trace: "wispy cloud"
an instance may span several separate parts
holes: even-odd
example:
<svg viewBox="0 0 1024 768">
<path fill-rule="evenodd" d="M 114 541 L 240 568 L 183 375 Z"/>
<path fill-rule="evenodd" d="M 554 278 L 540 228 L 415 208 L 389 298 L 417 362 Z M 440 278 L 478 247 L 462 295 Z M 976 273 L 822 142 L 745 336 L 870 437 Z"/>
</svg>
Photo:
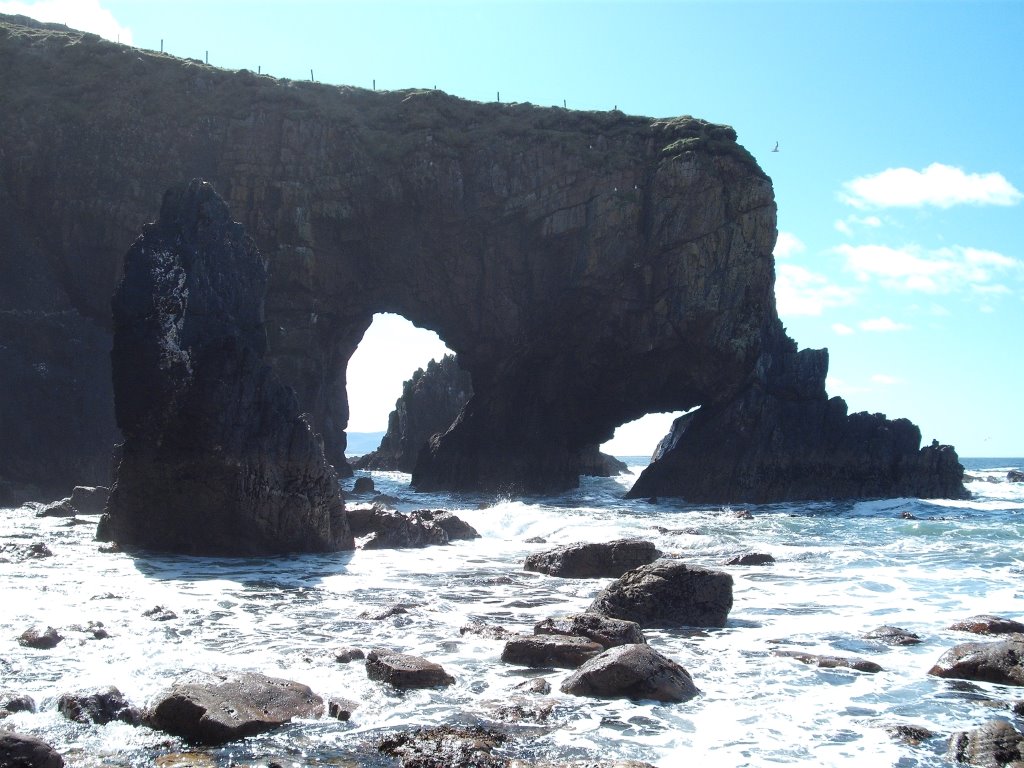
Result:
<svg viewBox="0 0 1024 768">
<path fill-rule="evenodd" d="M 934 163 L 920 171 L 904 167 L 888 169 L 879 173 L 860 177 L 843 184 L 845 192 L 840 197 L 846 203 L 860 209 L 876 207 L 920 207 L 928 205 L 945 208 L 963 204 L 1012 206 L 1024 199 L 1024 195 L 1000 173 L 967 173 L 958 167 Z"/>
<path fill-rule="evenodd" d="M 882 220 L 877 216 L 872 215 L 866 216 L 849 215 L 843 219 L 837 220 L 834 225 L 835 229 L 848 237 L 854 235 L 854 227 L 860 226 L 864 227 L 877 228 L 882 225 Z"/>
<path fill-rule="evenodd" d="M 997 252 L 961 246 L 954 246 L 931 250 L 925 250 L 913 244 L 899 248 L 882 245 L 843 245 L 835 247 L 835 252 L 844 257 L 846 269 L 862 282 L 878 281 L 885 288 L 907 291 L 918 291 L 931 294 L 948 294 L 967 289 L 976 290 L 993 286 L 1000 279 L 1022 273 L 1024 266 L 1021 262 Z"/>
<path fill-rule="evenodd" d="M 868 332 L 891 332 L 909 330 L 910 326 L 906 324 L 896 322 L 886 316 L 865 320 L 858 323 L 858 327 L 862 330 Z"/>
<path fill-rule="evenodd" d="M 786 258 L 804 251 L 806 246 L 800 239 L 791 233 L 784 231 L 779 231 L 774 251 L 775 258 Z"/>
<path fill-rule="evenodd" d="M 826 277 L 794 264 L 783 263 L 775 265 L 777 273 L 775 287 L 776 301 L 779 314 L 783 316 L 805 315 L 818 316 L 827 308 L 849 305 L 855 300 L 855 290 L 835 284 Z"/>
<path fill-rule="evenodd" d="M 112 41 L 119 41 L 125 44 L 132 44 L 132 34 L 130 29 L 121 25 L 110 11 L 102 7 L 99 0 L 29 0 L 13 1 L 3 0 L 0 4 L 0 13 L 14 15 L 25 15 L 38 21 L 65 24 L 72 28 L 93 33 Z"/>
<path fill-rule="evenodd" d="M 831 326 L 833 331 L 838 335 L 851 335 L 855 333 L 854 329 L 847 325 L 842 323 L 835 323 Z"/>
</svg>

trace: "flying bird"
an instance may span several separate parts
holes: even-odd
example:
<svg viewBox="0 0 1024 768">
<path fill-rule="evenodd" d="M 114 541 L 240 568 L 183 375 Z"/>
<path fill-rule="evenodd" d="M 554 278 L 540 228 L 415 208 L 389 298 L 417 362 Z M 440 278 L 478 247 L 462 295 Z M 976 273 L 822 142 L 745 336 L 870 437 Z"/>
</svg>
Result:
<svg viewBox="0 0 1024 768">
<path fill-rule="evenodd" d="M 780 143 L 776 142 L 774 148 L 770 151 L 775 152 L 779 152 L 779 144 Z"/>
</svg>

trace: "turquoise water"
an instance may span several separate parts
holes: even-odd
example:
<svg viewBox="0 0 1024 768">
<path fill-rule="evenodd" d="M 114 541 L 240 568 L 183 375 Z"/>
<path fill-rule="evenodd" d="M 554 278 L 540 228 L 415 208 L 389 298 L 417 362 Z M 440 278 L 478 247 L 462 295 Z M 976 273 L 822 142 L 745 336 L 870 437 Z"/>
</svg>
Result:
<svg viewBox="0 0 1024 768">
<path fill-rule="evenodd" d="M 987 684 L 965 685 L 930 677 L 925 673 L 948 647 L 972 638 L 947 628 L 953 622 L 981 612 L 1024 618 L 1024 485 L 1005 482 L 1007 470 L 1024 466 L 1023 459 L 965 460 L 975 498 L 965 502 L 898 499 L 880 501 L 742 506 L 752 518 L 737 517 L 737 509 L 623 500 L 634 478 L 586 479 L 578 490 L 557 496 L 516 500 L 414 493 L 401 473 L 372 473 L 378 491 L 397 497 L 399 509 L 450 509 L 475 526 L 483 538 L 430 549 L 251 559 L 140 557 L 100 553 L 92 524 L 68 526 L 65 520 L 36 518 L 31 506 L 0 514 L 0 546 L 45 541 L 55 556 L 42 560 L 1 562 L 0 661 L 4 689 L 33 695 L 41 711 L 0 720 L 0 726 L 36 734 L 56 745 L 71 766 L 142 766 L 185 746 L 147 729 L 118 724 L 86 727 L 66 722 L 54 709 L 61 692 L 114 684 L 141 706 L 180 676 L 193 671 L 252 670 L 305 682 L 321 695 L 359 701 L 351 722 L 306 721 L 205 754 L 208 765 L 387 765 L 369 754 L 366 744 L 394 729 L 449 722 L 496 724 L 498 708 L 514 701 L 528 707 L 550 702 L 553 712 L 542 725 L 511 726 L 510 754 L 528 760 L 637 758 L 659 766 L 755 766 L 800 765 L 941 766 L 946 735 L 1010 713 L 1005 704 L 1024 697 L 1024 692 Z M 529 670 L 501 663 L 502 642 L 458 633 L 470 619 L 529 633 L 537 620 L 585 609 L 608 580 L 563 580 L 522 571 L 525 555 L 552 545 L 628 537 L 648 538 L 667 554 L 730 572 L 735 580 L 733 612 L 725 629 L 704 631 L 647 631 L 649 643 L 688 668 L 702 694 L 686 704 L 591 700 L 565 696 L 557 690 L 566 670 Z M 361 664 L 336 664 L 332 648 L 389 646 L 440 662 L 458 681 L 448 689 L 397 693 L 368 680 Z M 778 649 L 863 657 L 883 666 L 878 674 L 820 669 L 772 654 Z M 22 648 L 16 636 L 36 622 L 55 626 L 67 639 L 51 652 Z M 922 636 L 920 645 L 894 648 L 863 639 L 864 633 L 882 624 L 897 625 Z M 886 728 L 901 724 L 924 726 L 942 735 L 916 748 L 891 739 Z M 744 568 L 722 564 L 744 550 L 770 553 L 775 565 Z M 517 692 L 514 685 L 540 673 L 553 684 L 549 697 Z M 380 620 L 359 617 L 399 603 L 414 604 L 407 613 Z M 98 641 L 72 629 L 101 620 L 112 637 Z M 157 604 L 172 609 L 178 619 L 157 623 L 141 614 Z M 630 459 L 636 473 L 646 460 Z M 547 544 L 525 543 L 539 535 Z"/>
</svg>

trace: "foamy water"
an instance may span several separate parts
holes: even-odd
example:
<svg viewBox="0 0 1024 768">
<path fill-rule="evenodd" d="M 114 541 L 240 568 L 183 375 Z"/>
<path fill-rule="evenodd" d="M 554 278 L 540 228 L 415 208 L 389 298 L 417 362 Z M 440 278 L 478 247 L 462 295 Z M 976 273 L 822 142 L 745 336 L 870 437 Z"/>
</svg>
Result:
<svg viewBox="0 0 1024 768">
<path fill-rule="evenodd" d="M 400 509 L 450 509 L 475 527 L 483 538 L 435 548 L 252 559 L 229 559 L 103 554 L 94 540 L 95 516 L 79 526 L 58 518 L 36 518 L 32 507 L 0 512 L 0 546 L 45 541 L 54 557 L 1 564 L 0 661 L 4 690 L 33 695 L 40 712 L 12 715 L 0 725 L 41 736 L 59 749 L 71 766 L 143 766 L 184 747 L 145 727 L 73 725 L 56 712 L 56 697 L 65 692 L 113 684 L 137 705 L 145 705 L 172 682 L 190 672 L 251 670 L 304 682 L 324 698 L 341 697 L 360 702 L 350 721 L 305 721 L 207 753 L 212 765 L 281 763 L 294 766 L 390 764 L 369 756 L 366 744 L 393 729 L 443 723 L 493 723 L 502 705 L 554 703 L 546 723 L 512 726 L 509 754 L 526 759 L 632 758 L 663 766 L 773 766 L 789 764 L 849 766 L 943 766 L 944 738 L 914 748 L 892 739 L 885 729 L 900 724 L 923 726 L 945 735 L 1009 713 L 991 704 L 1024 698 L 1024 691 L 985 684 L 964 685 L 925 674 L 946 648 L 973 638 L 945 627 L 978 612 L 1024 617 L 1024 486 L 1003 481 L 1019 461 L 968 463 L 975 498 L 967 502 L 911 500 L 745 506 L 754 519 L 737 518 L 736 510 L 622 499 L 633 478 L 585 479 L 580 490 L 557 497 L 504 501 L 481 497 L 414 494 L 402 473 L 372 473 L 378 490 L 400 498 Z M 697 631 L 646 630 L 649 644 L 687 667 L 702 695 L 684 704 L 592 700 L 563 695 L 557 689 L 568 670 L 532 670 L 501 663 L 502 642 L 459 633 L 473 619 L 528 633 L 541 619 L 584 610 L 609 580 L 564 580 L 522 571 L 526 554 L 561 544 L 624 537 L 648 538 L 667 554 L 726 571 L 734 576 L 734 606 L 725 629 Z M 337 664 L 333 648 L 385 646 L 438 661 L 458 682 L 445 690 L 397 692 L 367 679 L 362 663 Z M 820 669 L 772 653 L 775 648 L 867 658 L 883 666 L 879 674 Z M 66 639 L 51 652 L 23 648 L 16 638 L 35 623 L 56 627 Z M 922 644 L 896 648 L 862 639 L 864 633 L 886 623 L 920 634 Z M 747 550 L 772 554 L 774 566 L 724 567 L 726 559 Z M 548 697 L 518 692 L 513 686 L 541 674 L 553 685 Z M 97 641 L 71 628 L 101 621 L 112 637 Z M 179 617 L 162 623 L 142 615 L 159 604 Z M 362 617 L 400 603 L 408 612 L 380 620 Z M 524 543 L 539 535 L 547 544 Z"/>
</svg>

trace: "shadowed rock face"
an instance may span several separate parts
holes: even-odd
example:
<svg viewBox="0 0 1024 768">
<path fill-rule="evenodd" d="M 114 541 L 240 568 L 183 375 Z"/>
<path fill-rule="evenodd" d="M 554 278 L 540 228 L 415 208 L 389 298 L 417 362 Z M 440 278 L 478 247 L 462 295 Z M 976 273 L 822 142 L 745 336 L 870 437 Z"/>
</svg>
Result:
<svg viewBox="0 0 1024 768">
<path fill-rule="evenodd" d="M 209 184 L 196 181 L 167 193 L 157 222 L 146 227 L 125 258 L 124 277 L 113 300 L 114 323 L 113 374 L 117 420 L 125 439 L 107 508 L 97 535 L 120 545 L 199 554 L 240 554 L 351 549 L 353 544 L 333 469 L 325 462 L 320 441 L 300 414 L 293 394 L 263 362 L 265 339 L 262 299 L 266 282 L 265 265 L 254 245 Z"/>
<path fill-rule="evenodd" d="M 772 287 L 776 213 L 772 184 L 730 129 L 692 118 L 656 119 L 509 104 L 477 104 L 432 91 L 372 92 L 225 71 L 68 32 L 25 28 L 0 19 L 0 207 L 15 249 L 0 248 L 0 290 L 13 294 L 17 327 L 49 328 L 56 312 L 81 333 L 53 332 L 44 353 L 12 332 L 0 340 L 13 367 L 0 366 L 0 387 L 15 386 L 14 402 L 35 403 L 24 394 L 40 361 L 74 359 L 76 370 L 50 369 L 45 409 L 4 414 L 4 433 L 22 436 L 8 451 L 29 461 L 0 467 L 11 482 L 48 487 L 106 481 L 101 475 L 113 430 L 108 409 L 94 407 L 86 417 L 65 393 L 71 379 L 88 383 L 95 403 L 110 402 L 101 386 L 108 361 L 100 354 L 121 255 L 166 189 L 188 178 L 205 177 L 222 194 L 268 260 L 267 357 L 324 438 L 327 459 L 345 471 L 346 364 L 376 312 L 393 311 L 440 335 L 472 377 L 473 395 L 451 428 L 420 455 L 412 480 L 418 488 L 549 492 L 576 484 L 582 450 L 610 439 L 616 426 L 650 412 L 701 408 L 709 424 L 700 439 L 716 431 L 712 416 L 747 403 L 751 392 L 776 381 L 761 368 L 796 352 L 777 319 Z M 68 466 L 51 471 L 43 456 L 63 455 Z M 46 449 L 32 447 L 33 434 L 46 435 Z"/>
</svg>

